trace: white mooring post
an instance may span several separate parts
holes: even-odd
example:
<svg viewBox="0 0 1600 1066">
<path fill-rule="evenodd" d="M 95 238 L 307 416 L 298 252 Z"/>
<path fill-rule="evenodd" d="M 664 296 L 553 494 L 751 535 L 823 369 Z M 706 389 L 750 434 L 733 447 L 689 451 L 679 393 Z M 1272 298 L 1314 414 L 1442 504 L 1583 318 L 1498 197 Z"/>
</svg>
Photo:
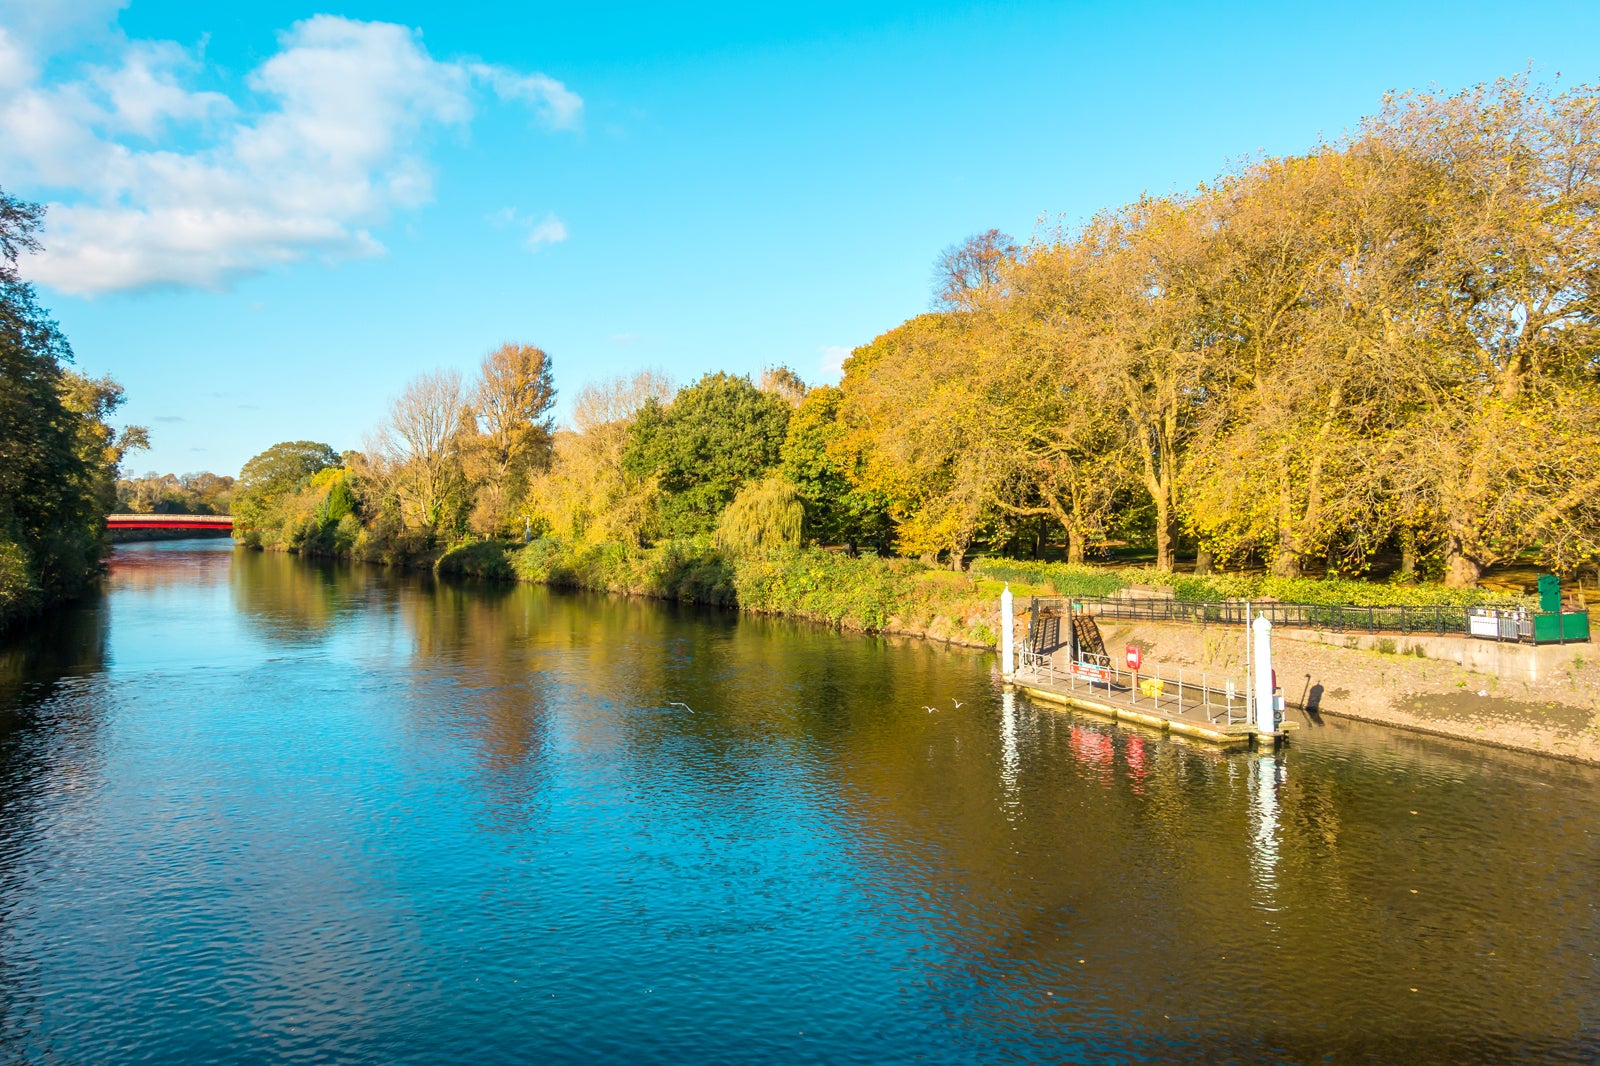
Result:
<svg viewBox="0 0 1600 1066">
<path fill-rule="evenodd" d="M 1253 637 L 1253 651 L 1252 660 L 1253 672 L 1254 720 L 1252 724 L 1258 734 L 1272 734 L 1276 732 L 1276 718 L 1271 651 L 1271 636 L 1272 624 L 1264 614 L 1256 617 L 1252 623 Z"/>
<path fill-rule="evenodd" d="M 1014 613 L 1014 597 L 1007 582 L 1001 595 L 1001 623 L 1000 646 L 1003 676 L 1008 679 L 1015 675 L 1014 637 L 1015 618 Z"/>
</svg>

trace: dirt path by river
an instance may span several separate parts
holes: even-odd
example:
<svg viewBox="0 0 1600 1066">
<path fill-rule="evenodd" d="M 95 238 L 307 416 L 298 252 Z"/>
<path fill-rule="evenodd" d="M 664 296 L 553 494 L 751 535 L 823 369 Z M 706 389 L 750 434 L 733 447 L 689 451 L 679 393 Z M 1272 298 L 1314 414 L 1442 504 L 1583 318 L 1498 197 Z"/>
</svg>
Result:
<svg viewBox="0 0 1600 1066">
<path fill-rule="evenodd" d="M 1586 657 L 1541 682 L 1507 680 L 1469 671 L 1449 661 L 1280 639 L 1273 641 L 1278 678 L 1291 707 L 1290 717 L 1313 729 L 1319 715 L 1353 718 L 1600 765 L 1600 663 Z M 1140 644 L 1147 661 L 1243 674 L 1244 636 L 1242 629 L 1151 624 L 1108 624 L 1102 628 L 1107 647 L 1118 655 L 1125 644 Z"/>
</svg>

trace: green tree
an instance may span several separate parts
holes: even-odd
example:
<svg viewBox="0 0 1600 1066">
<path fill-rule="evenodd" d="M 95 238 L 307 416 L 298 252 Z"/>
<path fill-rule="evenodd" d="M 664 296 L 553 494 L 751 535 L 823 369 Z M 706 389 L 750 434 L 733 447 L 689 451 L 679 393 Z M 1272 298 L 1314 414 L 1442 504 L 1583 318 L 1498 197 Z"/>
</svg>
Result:
<svg viewBox="0 0 1600 1066">
<path fill-rule="evenodd" d="M 144 430 L 132 426 L 118 434 L 106 420 L 122 402 L 122 389 L 108 378 L 92 379 L 68 369 L 72 356 L 66 339 L 37 302 L 32 288 L 17 272 L 17 256 L 39 248 L 37 237 L 43 209 L 0 192 L 0 625 L 22 614 L 80 591 L 100 572 L 105 545 L 104 516 L 115 500 L 115 468 L 127 452 L 145 443 Z"/>
<path fill-rule="evenodd" d="M 339 455 L 329 445 L 302 440 L 277 443 L 247 461 L 234 485 L 232 507 L 236 522 L 235 535 L 240 541 L 259 543 L 259 531 L 271 524 L 276 510 L 282 502 L 294 494 L 315 474 L 324 469 L 340 465 Z"/>
<path fill-rule="evenodd" d="M 727 552 L 742 555 L 767 554 L 800 547 L 805 515 L 803 503 L 793 484 L 781 476 L 771 476 L 747 485 L 725 509 L 718 523 L 715 539 L 718 547 Z"/>
<path fill-rule="evenodd" d="M 718 515 L 746 484 L 759 479 L 778 462 L 790 415 L 789 405 L 777 396 L 759 391 L 748 378 L 720 373 L 708 374 L 696 384 L 679 392 L 668 407 L 652 399 L 644 405 L 631 429 L 623 462 L 626 471 L 640 477 L 655 476 L 664 495 L 660 507 L 662 529 L 670 536 L 686 536 L 709 533 L 715 528 Z"/>
</svg>

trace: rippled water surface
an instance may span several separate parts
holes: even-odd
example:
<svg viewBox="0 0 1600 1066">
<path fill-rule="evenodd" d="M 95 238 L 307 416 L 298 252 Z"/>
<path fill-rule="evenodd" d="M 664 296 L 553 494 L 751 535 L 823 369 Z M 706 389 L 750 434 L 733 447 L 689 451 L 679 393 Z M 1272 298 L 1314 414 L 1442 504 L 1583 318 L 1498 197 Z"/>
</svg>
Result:
<svg viewBox="0 0 1600 1066">
<path fill-rule="evenodd" d="M 1598 774 L 1584 768 L 1367 727 L 1312 725 L 1278 756 L 1223 755 L 1001 695 L 992 656 L 643 602 L 480 586 L 233 551 L 224 541 L 120 547 L 106 594 L 0 648 L 0 1053 L 24 1062 L 524 1062 L 1594 1061 L 1600 1057 Z"/>
</svg>

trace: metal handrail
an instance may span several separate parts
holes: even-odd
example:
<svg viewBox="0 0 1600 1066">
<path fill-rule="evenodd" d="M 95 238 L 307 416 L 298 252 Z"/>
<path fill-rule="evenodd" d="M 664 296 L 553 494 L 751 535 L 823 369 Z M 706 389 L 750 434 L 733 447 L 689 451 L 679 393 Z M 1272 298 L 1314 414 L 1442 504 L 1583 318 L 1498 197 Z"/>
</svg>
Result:
<svg viewBox="0 0 1600 1066">
<path fill-rule="evenodd" d="M 1363 607 L 1352 606 L 1276 603 L 1247 603 L 1240 601 L 1201 602 L 1166 599 L 1115 599 L 1100 597 L 1033 597 L 1032 615 L 1037 618 L 1041 609 L 1071 605 L 1078 612 L 1109 620 L 1245 625 L 1247 609 L 1251 617 L 1266 616 L 1275 627 L 1301 628 L 1347 632 L 1453 635 L 1468 635 L 1470 613 L 1483 610 L 1518 611 L 1517 605 L 1469 607 L 1419 606 Z"/>
<path fill-rule="evenodd" d="M 1127 698 L 1131 707 L 1186 717 L 1202 717 L 1212 725 L 1247 725 L 1251 720 L 1247 686 L 1243 681 L 1207 671 L 1180 668 L 1163 670 L 1157 663 L 1135 674 L 1113 663 L 1108 656 L 1092 656 L 1058 668 L 1052 654 L 1025 651 L 1018 676 L 1072 691 L 1100 692 Z"/>
</svg>

